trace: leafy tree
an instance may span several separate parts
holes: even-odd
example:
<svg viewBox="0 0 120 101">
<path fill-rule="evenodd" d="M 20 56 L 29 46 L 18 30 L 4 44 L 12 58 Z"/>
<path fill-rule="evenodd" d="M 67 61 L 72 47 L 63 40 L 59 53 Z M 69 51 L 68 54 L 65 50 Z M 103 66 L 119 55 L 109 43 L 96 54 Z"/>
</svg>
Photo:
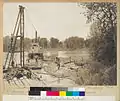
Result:
<svg viewBox="0 0 120 101">
<path fill-rule="evenodd" d="M 30 38 L 24 38 L 24 46 L 26 50 L 29 50 L 30 46 L 30 45 L 32 41 Z M 20 40 L 19 39 L 19 41 L 20 41 Z"/>
<path fill-rule="evenodd" d="M 88 48 L 89 48 L 91 44 L 89 43 L 91 43 L 91 39 L 89 38 L 85 40 L 84 41 L 85 47 Z"/>
<path fill-rule="evenodd" d="M 91 22 L 93 23 L 91 27 L 91 31 L 90 35 L 91 41 L 91 47 L 90 47 L 92 52 L 91 52 L 93 57 L 97 60 L 105 64 L 110 65 L 116 64 L 116 41 L 117 43 L 116 39 L 117 31 L 116 33 L 117 26 L 116 28 L 117 24 L 117 18 L 116 20 L 117 16 L 116 14 L 117 10 L 116 3 L 97 3 L 93 2 L 95 3 L 82 3 L 82 6 L 86 8 L 87 11 L 84 13 L 87 18 L 87 23 L 91 23 Z"/>
<path fill-rule="evenodd" d="M 60 40 L 59 45 L 60 48 L 65 48 L 63 46 L 63 42 L 61 41 Z"/>
<path fill-rule="evenodd" d="M 50 44 L 51 48 L 58 48 L 59 46 L 59 39 L 55 38 L 52 37 L 50 40 Z"/>
<path fill-rule="evenodd" d="M 4 52 L 8 52 L 10 48 L 10 47 L 11 43 L 10 45 L 11 41 L 11 37 L 9 36 L 5 36 L 3 39 L 3 50 Z"/>
<path fill-rule="evenodd" d="M 48 42 L 47 38 L 40 38 L 39 43 L 40 46 L 44 48 L 47 48 L 48 46 Z"/>
<path fill-rule="evenodd" d="M 6 52 L 10 49 L 7 49 L 10 47 L 8 47 L 10 43 L 10 36 L 5 36 L 3 39 L 3 51 Z"/>
<path fill-rule="evenodd" d="M 70 38 L 66 39 L 64 43 L 65 43 L 66 48 L 71 49 L 76 49 L 83 48 L 84 44 L 84 38 L 74 37 L 68 37 Z"/>
</svg>

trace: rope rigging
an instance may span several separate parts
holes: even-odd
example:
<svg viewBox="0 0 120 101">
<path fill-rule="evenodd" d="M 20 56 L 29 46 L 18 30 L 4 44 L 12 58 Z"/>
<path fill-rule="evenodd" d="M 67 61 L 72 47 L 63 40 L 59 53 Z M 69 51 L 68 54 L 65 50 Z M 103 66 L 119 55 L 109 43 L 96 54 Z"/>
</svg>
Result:
<svg viewBox="0 0 120 101">
<path fill-rule="evenodd" d="M 34 30 L 37 31 L 36 27 L 35 26 L 30 18 L 30 16 L 28 10 L 26 8 L 26 15 L 28 19 L 31 23 Z"/>
</svg>

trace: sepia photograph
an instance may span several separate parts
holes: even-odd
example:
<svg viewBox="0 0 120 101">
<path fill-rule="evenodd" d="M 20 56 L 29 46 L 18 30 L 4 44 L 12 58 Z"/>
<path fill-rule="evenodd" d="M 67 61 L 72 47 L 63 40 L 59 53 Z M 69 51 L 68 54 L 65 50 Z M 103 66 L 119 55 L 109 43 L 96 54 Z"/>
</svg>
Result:
<svg viewBox="0 0 120 101">
<path fill-rule="evenodd" d="M 72 87 L 89 86 L 87 85 L 96 86 L 106 86 L 104 85 L 112 86 L 117 85 L 117 7 L 116 3 L 102 3 L 95 2 L 83 3 L 75 2 L 77 3 L 67 2 L 65 3 L 5 3 L 3 7 L 3 51 L 4 55 L 3 64 L 3 86 L 4 90 L 9 91 L 9 89 L 13 89 L 29 87 Z"/>
</svg>

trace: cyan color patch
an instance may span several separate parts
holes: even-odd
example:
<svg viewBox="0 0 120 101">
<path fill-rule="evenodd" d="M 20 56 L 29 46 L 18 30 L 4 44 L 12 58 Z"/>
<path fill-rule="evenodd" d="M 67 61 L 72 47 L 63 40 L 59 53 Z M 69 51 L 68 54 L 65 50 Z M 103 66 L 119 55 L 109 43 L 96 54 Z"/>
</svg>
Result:
<svg viewBox="0 0 120 101">
<path fill-rule="evenodd" d="M 73 91 L 72 94 L 72 96 L 79 96 L 79 93 L 81 93 L 77 91 Z"/>
</svg>

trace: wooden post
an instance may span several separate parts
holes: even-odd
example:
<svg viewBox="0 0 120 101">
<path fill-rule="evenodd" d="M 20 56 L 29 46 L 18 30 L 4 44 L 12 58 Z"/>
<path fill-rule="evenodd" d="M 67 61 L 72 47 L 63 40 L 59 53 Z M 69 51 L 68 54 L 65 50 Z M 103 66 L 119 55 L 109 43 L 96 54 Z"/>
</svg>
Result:
<svg viewBox="0 0 120 101">
<path fill-rule="evenodd" d="M 22 18 L 21 20 L 22 12 L 22 6 L 19 6 L 20 14 L 20 64 L 22 67 L 22 32 L 21 27 L 22 29 L 21 22 Z"/>
<path fill-rule="evenodd" d="M 24 6 L 23 9 L 23 68 L 24 66 L 24 59 L 25 61 L 24 56 Z"/>
<path fill-rule="evenodd" d="M 24 67 L 24 7 L 20 6 L 19 5 L 20 9 L 20 37 L 21 35 L 20 40 L 20 63 L 21 67 Z"/>
</svg>

